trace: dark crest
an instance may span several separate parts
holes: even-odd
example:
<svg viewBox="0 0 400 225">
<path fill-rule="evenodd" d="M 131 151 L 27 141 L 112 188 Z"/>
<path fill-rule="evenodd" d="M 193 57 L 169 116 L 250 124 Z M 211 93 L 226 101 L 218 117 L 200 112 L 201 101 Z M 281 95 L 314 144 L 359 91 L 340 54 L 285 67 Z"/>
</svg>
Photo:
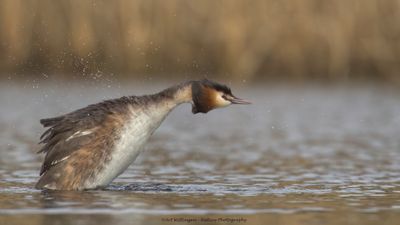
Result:
<svg viewBox="0 0 400 225">
<path fill-rule="evenodd" d="M 194 81 L 192 85 L 192 95 L 193 103 L 192 112 L 195 114 L 200 112 L 202 113 L 206 113 L 212 109 L 213 109 L 213 103 L 214 99 L 211 97 L 214 96 L 210 93 L 213 89 L 214 90 L 230 95 L 232 95 L 230 88 L 225 85 L 223 85 L 207 79 L 205 79 L 198 81 Z"/>
</svg>

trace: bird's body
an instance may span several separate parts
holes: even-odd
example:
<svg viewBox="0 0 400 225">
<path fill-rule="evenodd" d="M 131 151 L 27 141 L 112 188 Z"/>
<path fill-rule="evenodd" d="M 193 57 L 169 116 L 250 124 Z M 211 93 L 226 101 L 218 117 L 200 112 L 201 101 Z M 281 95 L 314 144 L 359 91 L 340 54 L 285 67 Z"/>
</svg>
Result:
<svg viewBox="0 0 400 225">
<path fill-rule="evenodd" d="M 214 108 L 221 106 L 226 103 L 217 100 L 212 103 L 207 100 L 204 95 L 201 99 L 195 99 L 193 93 L 198 92 L 195 82 L 204 82 L 200 88 L 205 88 L 210 81 L 193 81 L 174 86 L 154 95 L 124 97 L 110 100 L 95 104 L 58 117 L 40 120 L 42 124 L 48 128 L 41 137 L 41 141 L 44 145 L 40 152 L 46 153 L 45 159 L 40 172 L 41 176 L 36 186 L 38 188 L 64 190 L 77 190 L 92 189 L 106 186 L 129 166 L 135 160 L 154 131 L 158 128 L 169 112 L 179 105 L 186 102 L 193 102 L 193 113 L 206 112 Z M 218 87 L 217 83 L 210 83 Z"/>
</svg>

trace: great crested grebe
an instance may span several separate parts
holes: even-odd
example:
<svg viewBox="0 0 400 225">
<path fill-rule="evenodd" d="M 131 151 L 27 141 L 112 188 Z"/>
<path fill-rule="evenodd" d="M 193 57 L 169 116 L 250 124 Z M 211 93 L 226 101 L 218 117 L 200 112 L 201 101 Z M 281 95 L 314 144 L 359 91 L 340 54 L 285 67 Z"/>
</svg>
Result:
<svg viewBox="0 0 400 225">
<path fill-rule="evenodd" d="M 192 113 L 206 113 L 213 109 L 227 106 L 231 104 L 249 104 L 249 102 L 238 98 L 233 95 L 228 87 L 209 80 L 205 79 L 198 81 L 190 81 L 179 84 L 152 95 L 123 97 L 105 101 L 85 107 L 61 116 L 39 120 L 42 125 L 49 128 L 42 134 L 40 143 L 45 144 L 39 152 L 46 153 L 40 172 L 41 176 L 35 187 L 40 189 L 73 190 L 80 190 L 100 188 L 109 184 L 131 164 L 142 150 L 145 143 L 173 108 L 183 103 L 192 103 Z"/>
</svg>

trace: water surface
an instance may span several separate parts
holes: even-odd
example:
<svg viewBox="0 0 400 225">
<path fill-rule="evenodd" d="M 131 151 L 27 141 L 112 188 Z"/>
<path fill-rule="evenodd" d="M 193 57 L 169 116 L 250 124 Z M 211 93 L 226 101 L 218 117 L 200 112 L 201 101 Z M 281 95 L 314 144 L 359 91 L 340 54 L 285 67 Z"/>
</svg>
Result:
<svg viewBox="0 0 400 225">
<path fill-rule="evenodd" d="M 100 100 L 130 94 L 150 93 L 158 90 L 164 85 L 120 85 L 51 83 L 30 85 L 24 84 L 2 83 L 0 89 L 0 154 L 0 224 L 60 224 L 64 223 L 85 224 L 116 224 L 120 223 L 139 224 L 268 224 L 398 224 L 400 217 L 400 93 L 390 89 L 369 87 L 258 87 L 253 89 L 233 87 L 234 93 L 255 102 L 250 106 L 236 106 L 210 112 L 206 115 L 191 115 L 190 106 L 181 106 L 170 115 L 151 139 L 146 150 L 129 169 L 104 190 L 82 192 L 40 191 L 33 188 L 38 176 L 42 155 L 36 155 L 38 138 L 44 130 L 38 124 L 38 119 L 61 114 Z"/>
</svg>

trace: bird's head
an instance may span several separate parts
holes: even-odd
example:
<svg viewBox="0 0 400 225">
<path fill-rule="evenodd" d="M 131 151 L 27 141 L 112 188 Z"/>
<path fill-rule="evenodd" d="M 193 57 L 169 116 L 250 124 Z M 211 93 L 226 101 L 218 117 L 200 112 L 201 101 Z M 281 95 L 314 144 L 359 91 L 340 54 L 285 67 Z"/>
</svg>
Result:
<svg viewBox="0 0 400 225">
<path fill-rule="evenodd" d="M 250 102 L 244 100 L 236 97 L 233 95 L 229 87 L 206 79 L 198 81 L 194 81 L 192 84 L 192 111 L 194 114 L 199 113 L 206 113 L 211 110 L 216 108 L 225 107 L 232 104 L 250 104 Z"/>
</svg>

